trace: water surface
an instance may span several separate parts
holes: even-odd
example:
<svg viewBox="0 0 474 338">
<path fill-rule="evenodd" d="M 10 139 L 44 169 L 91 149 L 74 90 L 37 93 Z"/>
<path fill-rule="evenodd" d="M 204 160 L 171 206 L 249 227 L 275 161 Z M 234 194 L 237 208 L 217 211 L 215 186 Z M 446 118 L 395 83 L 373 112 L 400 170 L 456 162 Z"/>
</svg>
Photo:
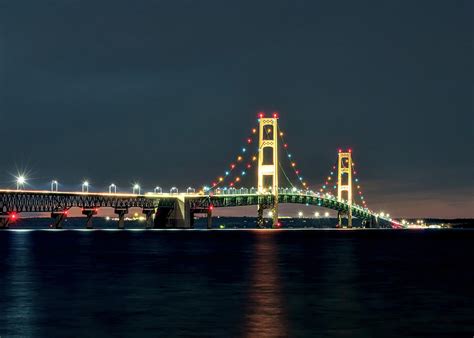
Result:
<svg viewBox="0 0 474 338">
<path fill-rule="evenodd" d="M 464 230 L 355 230 L 351 231 L 289 230 L 138 231 L 22 230 L 0 230 L 0 336 L 64 337 L 68 336 L 251 337 L 395 337 L 417 336 L 436 337 L 472 336 L 474 332 L 474 273 L 472 267 L 474 259 L 474 231 Z"/>
</svg>

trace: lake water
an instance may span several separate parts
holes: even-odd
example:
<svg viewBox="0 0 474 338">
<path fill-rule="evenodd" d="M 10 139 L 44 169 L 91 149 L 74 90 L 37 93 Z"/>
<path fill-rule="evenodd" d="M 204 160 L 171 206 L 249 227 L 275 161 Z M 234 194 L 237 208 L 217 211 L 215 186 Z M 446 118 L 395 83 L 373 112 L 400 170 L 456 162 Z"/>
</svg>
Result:
<svg viewBox="0 0 474 338">
<path fill-rule="evenodd" d="M 474 230 L 214 230 L 210 231 L 100 230 L 2 230 L 0 236 L 0 336 L 66 337 L 70 336 L 177 337 L 458 337 L 472 337 L 474 333 Z"/>
</svg>

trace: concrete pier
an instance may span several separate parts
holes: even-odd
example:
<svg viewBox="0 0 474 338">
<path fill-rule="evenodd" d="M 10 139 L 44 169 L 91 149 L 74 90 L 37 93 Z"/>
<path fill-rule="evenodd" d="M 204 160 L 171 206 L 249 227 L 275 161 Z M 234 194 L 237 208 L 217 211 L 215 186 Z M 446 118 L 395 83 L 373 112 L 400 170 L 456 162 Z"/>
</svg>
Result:
<svg viewBox="0 0 474 338">
<path fill-rule="evenodd" d="M 97 209 L 93 208 L 94 209 L 83 209 L 82 212 L 83 215 L 86 215 L 86 228 L 88 229 L 92 229 L 93 227 L 92 220 L 93 216 L 97 214 Z"/>
<path fill-rule="evenodd" d="M 145 216 L 146 220 L 145 221 L 146 226 L 145 224 L 146 229 L 149 229 L 153 227 L 153 216 L 156 213 L 155 208 L 143 208 L 142 211 Z"/>
<path fill-rule="evenodd" d="M 118 229 L 124 229 L 125 227 L 125 217 L 128 212 L 128 208 L 115 208 L 115 214 L 119 215 L 118 216 Z"/>
<path fill-rule="evenodd" d="M 53 219 L 53 223 L 51 225 L 52 228 L 58 229 L 62 229 L 64 220 L 67 218 L 67 211 L 55 211 L 51 213 L 51 218 Z"/>
</svg>

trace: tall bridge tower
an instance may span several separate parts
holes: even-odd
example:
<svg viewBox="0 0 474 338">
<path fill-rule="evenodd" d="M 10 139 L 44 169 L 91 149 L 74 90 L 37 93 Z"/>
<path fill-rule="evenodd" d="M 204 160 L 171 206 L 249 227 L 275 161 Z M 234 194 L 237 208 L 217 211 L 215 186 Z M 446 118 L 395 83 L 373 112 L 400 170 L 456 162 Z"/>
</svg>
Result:
<svg viewBox="0 0 474 338">
<path fill-rule="evenodd" d="M 277 227 L 279 223 L 278 220 L 278 165 L 279 161 L 278 156 L 278 116 L 275 112 L 272 117 L 264 117 L 264 113 L 259 113 L 259 137 L 258 160 L 258 194 L 265 195 L 271 194 L 273 198 L 271 205 L 268 205 L 265 198 L 259 196 L 258 215 L 258 225 L 263 227 L 263 210 L 270 207 L 272 211 L 273 227 Z"/>
<path fill-rule="evenodd" d="M 338 212 L 338 216 L 339 226 L 342 226 L 342 217 L 347 215 L 348 223 L 348 227 L 352 227 L 352 161 L 352 153 L 350 149 L 344 153 L 342 150 L 339 150 L 338 155 L 338 174 L 337 197 L 337 201 L 342 201 L 344 196 L 346 198 L 349 209 L 345 212 Z"/>
</svg>

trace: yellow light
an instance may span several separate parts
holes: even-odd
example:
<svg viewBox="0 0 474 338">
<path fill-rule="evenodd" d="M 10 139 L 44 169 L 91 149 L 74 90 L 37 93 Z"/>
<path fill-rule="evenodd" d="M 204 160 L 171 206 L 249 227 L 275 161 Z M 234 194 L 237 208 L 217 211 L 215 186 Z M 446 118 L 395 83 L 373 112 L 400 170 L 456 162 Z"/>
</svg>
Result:
<svg viewBox="0 0 474 338">
<path fill-rule="evenodd" d="M 306 182 L 301 183 L 304 185 L 302 186 L 306 186 Z"/>
<path fill-rule="evenodd" d="M 242 159 L 242 156 L 238 156 L 237 159 L 239 161 L 243 160 Z"/>
<path fill-rule="evenodd" d="M 329 177 L 328 176 L 328 180 L 331 180 L 333 178 Z"/>
<path fill-rule="evenodd" d="M 219 181 L 223 182 L 221 181 L 223 181 L 223 177 L 219 177 Z"/>
<path fill-rule="evenodd" d="M 252 159 L 252 161 L 256 161 L 257 157 L 255 156 L 253 156 Z"/>
<path fill-rule="evenodd" d="M 294 161 L 292 164 L 292 167 L 295 167 L 296 165 L 296 163 Z"/>
<path fill-rule="evenodd" d="M 283 136 L 285 134 L 282 132 L 280 132 L 280 136 Z"/>
<path fill-rule="evenodd" d="M 252 130 L 253 135 L 254 134 L 256 133 L 256 129 L 254 127 Z"/>
<path fill-rule="evenodd" d="M 267 133 L 271 133 L 273 131 L 270 129 L 271 128 L 267 129 Z"/>
<path fill-rule="evenodd" d="M 235 181 L 238 182 L 240 181 L 240 177 L 236 177 Z"/>
<path fill-rule="evenodd" d="M 138 217 L 138 213 L 134 213 L 134 217 Z"/>
</svg>

